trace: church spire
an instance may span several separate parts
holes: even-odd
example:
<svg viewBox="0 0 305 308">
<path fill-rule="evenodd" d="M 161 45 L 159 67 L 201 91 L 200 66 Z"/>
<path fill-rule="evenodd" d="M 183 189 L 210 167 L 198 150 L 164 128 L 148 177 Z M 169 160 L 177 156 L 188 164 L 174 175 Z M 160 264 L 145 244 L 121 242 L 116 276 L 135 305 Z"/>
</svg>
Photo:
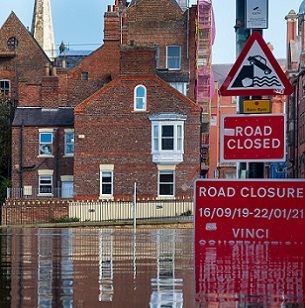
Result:
<svg viewBox="0 0 305 308">
<path fill-rule="evenodd" d="M 50 0 L 35 0 L 35 2 L 32 23 L 32 33 L 34 37 L 51 60 L 54 60 L 56 54 L 54 34 L 53 26 L 51 9 Z"/>
</svg>

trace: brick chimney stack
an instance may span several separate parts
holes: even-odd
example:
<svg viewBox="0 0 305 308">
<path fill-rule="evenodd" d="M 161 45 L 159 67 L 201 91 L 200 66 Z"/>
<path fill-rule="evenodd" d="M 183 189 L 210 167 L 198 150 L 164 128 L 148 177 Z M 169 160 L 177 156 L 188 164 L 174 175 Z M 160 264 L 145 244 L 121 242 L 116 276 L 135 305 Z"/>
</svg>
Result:
<svg viewBox="0 0 305 308">
<path fill-rule="evenodd" d="M 156 51 L 154 46 L 131 46 L 121 45 L 121 50 L 120 75 L 131 75 L 156 76 L 156 64 L 155 53 Z"/>
<path fill-rule="evenodd" d="M 297 68 L 297 64 L 299 60 L 299 56 L 301 56 L 297 54 L 297 26 L 298 16 L 295 12 L 294 10 L 291 10 L 285 18 L 287 21 L 287 69 L 290 70 L 294 70 Z"/>
<path fill-rule="evenodd" d="M 106 13 L 104 15 L 104 44 L 108 41 L 116 41 L 120 42 L 120 17 L 116 10 L 115 11 L 115 6 L 108 5 L 108 9 Z"/>
</svg>

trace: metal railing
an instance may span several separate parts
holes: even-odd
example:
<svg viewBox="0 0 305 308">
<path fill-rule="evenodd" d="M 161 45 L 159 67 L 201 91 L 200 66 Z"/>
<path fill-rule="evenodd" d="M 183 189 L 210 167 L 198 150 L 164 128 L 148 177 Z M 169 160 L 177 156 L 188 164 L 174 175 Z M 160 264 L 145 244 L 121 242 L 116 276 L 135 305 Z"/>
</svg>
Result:
<svg viewBox="0 0 305 308">
<path fill-rule="evenodd" d="M 25 186 L 24 188 L 7 188 L 7 199 L 30 199 L 37 198 L 41 199 L 41 198 L 45 199 L 52 198 L 73 198 L 73 189 L 53 188 L 43 188 L 45 189 L 38 188 L 34 188 L 30 186 L 28 187 Z"/>
</svg>

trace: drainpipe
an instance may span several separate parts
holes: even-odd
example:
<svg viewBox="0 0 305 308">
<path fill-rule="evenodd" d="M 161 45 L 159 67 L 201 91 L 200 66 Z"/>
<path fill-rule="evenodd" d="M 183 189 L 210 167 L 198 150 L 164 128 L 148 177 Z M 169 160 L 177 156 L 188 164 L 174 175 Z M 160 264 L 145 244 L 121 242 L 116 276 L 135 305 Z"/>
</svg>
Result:
<svg viewBox="0 0 305 308">
<path fill-rule="evenodd" d="M 56 154 L 55 160 L 56 164 L 55 169 L 55 188 L 56 197 L 59 197 L 60 194 L 59 193 L 60 184 L 59 177 L 59 152 L 60 148 L 59 143 L 59 128 L 55 128 L 56 134 L 55 133 L 56 139 L 55 143 L 56 145 L 56 149 L 55 156 Z"/>
<path fill-rule="evenodd" d="M 190 19 L 190 13 L 189 0 L 188 0 L 187 9 L 187 29 L 186 34 L 187 36 L 186 41 L 187 45 L 186 47 L 187 59 L 189 59 L 189 30 L 190 32 L 189 28 L 190 29 L 189 25 Z M 190 65 L 190 59 L 189 61 L 189 67 Z"/>
<path fill-rule="evenodd" d="M 199 164 L 200 164 L 199 169 L 199 178 L 203 177 L 202 176 L 202 169 L 201 171 L 202 165 L 202 137 L 203 133 L 202 124 L 203 124 L 202 122 L 203 108 L 201 108 L 200 117 L 200 149 Z"/>
<path fill-rule="evenodd" d="M 24 125 L 24 121 L 22 121 L 22 123 L 20 131 L 20 159 L 19 164 L 20 182 L 20 197 L 24 196 L 23 195 L 23 166 L 23 135 Z"/>
</svg>

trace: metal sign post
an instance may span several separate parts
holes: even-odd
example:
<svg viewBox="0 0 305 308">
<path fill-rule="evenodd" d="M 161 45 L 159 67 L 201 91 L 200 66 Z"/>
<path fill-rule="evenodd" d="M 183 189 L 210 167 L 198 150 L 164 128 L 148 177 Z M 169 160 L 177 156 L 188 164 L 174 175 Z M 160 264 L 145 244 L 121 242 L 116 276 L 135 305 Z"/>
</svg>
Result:
<svg viewBox="0 0 305 308">
<path fill-rule="evenodd" d="M 137 191 L 136 193 L 137 185 L 135 181 L 134 183 L 133 192 L 132 199 L 133 215 L 133 219 L 134 233 L 136 230 L 136 205 Z"/>
</svg>

